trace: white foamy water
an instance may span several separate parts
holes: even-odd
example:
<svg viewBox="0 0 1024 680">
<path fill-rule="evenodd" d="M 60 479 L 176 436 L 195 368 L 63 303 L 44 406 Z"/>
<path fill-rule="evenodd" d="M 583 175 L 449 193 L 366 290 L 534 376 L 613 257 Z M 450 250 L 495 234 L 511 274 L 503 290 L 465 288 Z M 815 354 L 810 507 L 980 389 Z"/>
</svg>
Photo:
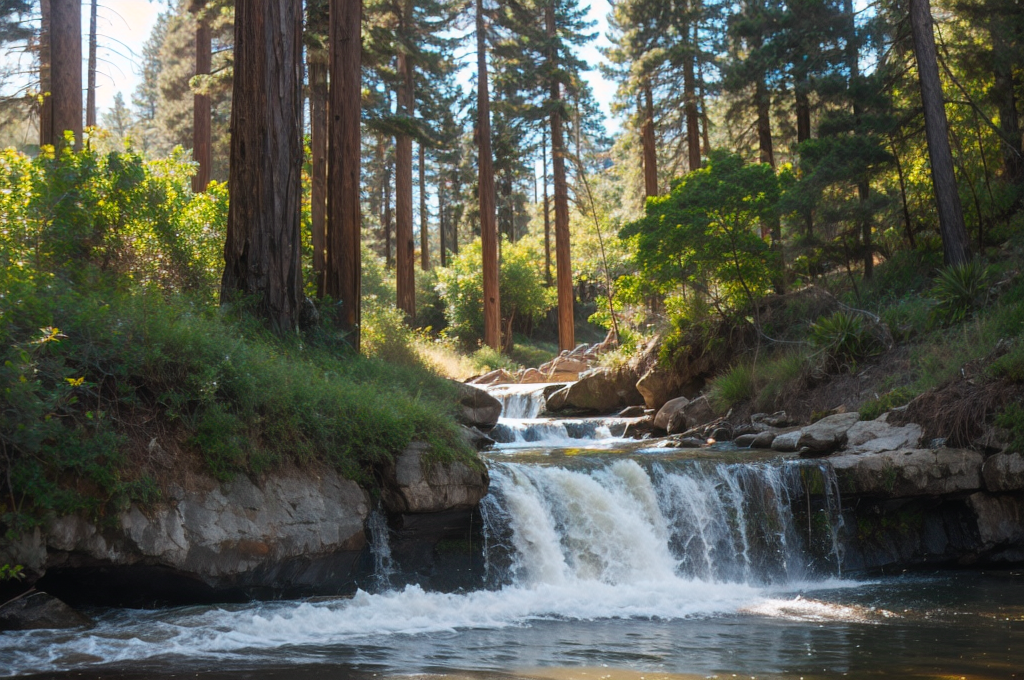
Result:
<svg viewBox="0 0 1024 680">
<path fill-rule="evenodd" d="M 502 418 L 511 419 L 530 419 L 537 418 L 543 410 L 545 405 L 545 397 L 544 393 L 549 384 L 535 383 L 533 384 L 505 384 L 486 388 L 489 394 L 499 400 L 502 404 Z"/>
<path fill-rule="evenodd" d="M 836 580 L 828 559 L 833 549 L 826 545 L 815 562 L 792 516 L 793 495 L 799 490 L 799 468 L 790 465 L 736 464 L 665 466 L 620 457 L 571 469 L 513 463 L 491 465 L 492 487 L 481 508 L 486 539 L 487 587 L 474 592 L 454 594 L 428 592 L 416 586 L 372 594 L 360 591 L 351 599 L 107 614 L 91 631 L 41 631 L 0 635 L 0 674 L 11 675 L 167 657 L 236 660 L 258 664 L 261 658 L 318 664 L 332 645 L 388 645 L 395 636 L 461 635 L 470 630 L 495 630 L 551 622 L 610 620 L 679 620 L 747 614 L 798 620 L 861 620 L 865 613 L 794 598 L 791 593 L 818 588 L 837 589 L 860 584 Z M 376 585 L 385 590 L 389 578 L 400 571 L 391 556 L 385 517 L 377 511 L 371 521 L 372 552 L 380 572 Z"/>
</svg>

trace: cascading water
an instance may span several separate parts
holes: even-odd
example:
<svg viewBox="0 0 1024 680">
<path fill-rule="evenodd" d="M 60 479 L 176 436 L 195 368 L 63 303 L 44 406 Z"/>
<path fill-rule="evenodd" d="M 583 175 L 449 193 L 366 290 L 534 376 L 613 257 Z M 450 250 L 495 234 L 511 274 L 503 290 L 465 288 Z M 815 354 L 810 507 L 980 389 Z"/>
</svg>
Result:
<svg viewBox="0 0 1024 680">
<path fill-rule="evenodd" d="M 622 459 L 608 463 L 570 469 L 513 463 L 496 463 L 491 466 L 491 491 L 483 504 L 487 549 L 488 581 L 492 587 L 501 585 L 528 586 L 596 583 L 627 586 L 637 583 L 665 583 L 681 580 L 711 583 L 778 584 L 837 574 L 839 508 L 827 466 L 802 463 L 764 464 L 703 464 L 695 460 L 672 464 Z M 807 522 L 808 534 L 799 529 L 793 502 L 804 495 L 804 476 L 823 481 L 830 501 L 824 507 L 812 509 Z"/>
<path fill-rule="evenodd" d="M 541 383 L 539 384 L 507 384 L 495 386 L 488 389 L 489 394 L 499 400 L 502 404 L 502 418 L 509 419 L 533 419 L 538 417 L 543 411 L 545 404 L 545 390 L 549 385 Z"/>
<path fill-rule="evenodd" d="M 390 531 L 384 511 L 379 506 L 372 511 L 367 519 L 366 525 L 370 546 L 370 551 L 374 560 L 374 572 L 372 588 L 376 592 L 385 592 L 392 588 L 391 580 L 395 572 L 395 566 L 390 547 Z"/>
</svg>

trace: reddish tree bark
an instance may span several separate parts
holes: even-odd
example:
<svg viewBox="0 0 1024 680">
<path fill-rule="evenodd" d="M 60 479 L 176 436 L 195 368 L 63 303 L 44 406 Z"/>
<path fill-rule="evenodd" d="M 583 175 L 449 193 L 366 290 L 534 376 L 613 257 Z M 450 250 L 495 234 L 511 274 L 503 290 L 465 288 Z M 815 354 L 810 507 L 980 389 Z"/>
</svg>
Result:
<svg viewBox="0 0 1024 680">
<path fill-rule="evenodd" d="M 193 120 L 193 159 L 198 165 L 196 174 L 192 179 L 193 192 L 198 193 L 205 192 L 211 179 L 212 153 L 212 107 L 209 95 L 196 93 L 194 97 Z M 203 3 L 194 2 L 191 9 L 197 20 L 195 44 L 196 54 L 195 75 L 209 75 L 212 67 L 212 40 L 210 27 L 203 13 Z"/>
<path fill-rule="evenodd" d="M 549 288 L 553 283 L 551 267 L 552 258 L 551 255 L 551 227 L 548 184 L 547 139 L 547 130 L 542 131 L 542 147 L 543 191 L 544 228 L 545 270 L 545 278 L 546 284 Z"/>
<path fill-rule="evenodd" d="M 947 265 L 961 265 L 970 260 L 970 248 L 957 187 L 948 135 L 948 124 L 939 74 L 930 6 L 928 0 L 910 0 L 910 24 L 918 70 L 924 115 L 926 135 L 944 253 L 944 260 Z"/>
<path fill-rule="evenodd" d="M 96 106 L 97 45 L 97 18 L 98 0 L 90 0 L 90 19 L 88 43 L 89 47 L 87 73 L 86 127 L 93 127 L 97 125 Z"/>
<path fill-rule="evenodd" d="M 53 123 L 50 38 L 51 32 L 50 24 L 51 0 L 40 0 L 41 25 L 39 42 L 40 58 L 40 95 L 41 99 L 39 128 L 40 136 L 39 140 L 40 146 L 53 144 Z"/>
<path fill-rule="evenodd" d="M 311 168 L 311 239 L 313 250 L 312 264 L 318 280 L 318 294 L 324 295 L 324 273 L 326 269 L 327 170 L 328 143 L 328 88 L 327 75 L 328 67 L 312 50 L 307 50 L 308 75 L 309 81 Z"/>
<path fill-rule="evenodd" d="M 656 144 L 654 124 L 653 97 L 649 81 L 645 81 L 643 89 L 644 101 L 642 112 L 643 122 L 641 133 L 642 139 L 644 166 L 645 196 L 650 197 L 658 196 L 658 178 Z"/>
<path fill-rule="evenodd" d="M 397 305 L 406 315 L 409 324 L 415 323 L 415 248 L 413 222 L 412 139 L 408 133 L 396 135 L 396 271 Z M 400 79 L 398 97 L 400 112 L 409 118 L 413 116 L 414 102 L 412 65 L 407 53 L 398 53 L 398 71 Z"/>
<path fill-rule="evenodd" d="M 477 76 L 478 111 L 477 136 L 479 154 L 478 167 L 478 191 L 481 231 L 484 320 L 484 344 L 497 350 L 501 348 L 501 327 L 499 285 L 499 272 L 494 175 L 491 137 L 485 32 L 482 0 L 476 0 Z"/>
<path fill-rule="evenodd" d="M 700 142 L 699 115 L 696 87 L 695 68 L 695 54 L 687 54 L 683 69 L 684 87 L 684 111 L 686 122 L 687 133 L 688 163 L 690 171 L 698 169 L 702 166 Z"/>
<path fill-rule="evenodd" d="M 74 135 L 76 149 L 81 148 L 83 125 L 81 18 L 81 0 L 50 0 L 50 32 L 52 119 L 50 138 L 54 144 L 61 145 L 65 131 L 71 130 Z"/>
<path fill-rule="evenodd" d="M 330 56 L 328 172 L 325 292 L 343 303 L 338 325 L 349 333 L 350 342 L 358 353 L 360 346 L 361 300 L 361 222 L 360 199 L 361 147 L 361 40 L 362 0 L 331 0 L 329 13 L 330 31 Z"/>
<path fill-rule="evenodd" d="M 302 82 L 302 0 L 249 0 L 236 4 L 229 182 L 230 199 L 221 300 L 227 303 L 240 294 L 257 298 L 257 309 L 274 331 L 283 334 L 297 329 L 302 291 L 300 275 L 300 216 L 302 148 L 301 132 Z"/>
<path fill-rule="evenodd" d="M 571 350 L 575 348 L 574 327 L 574 299 L 569 226 L 568 187 L 565 164 L 565 150 L 561 112 L 561 96 L 560 85 L 556 80 L 551 83 L 550 93 L 551 101 L 550 121 L 554 183 L 555 223 L 556 273 L 559 344 L 560 350 Z M 548 4 L 545 11 L 545 20 L 547 35 L 552 39 L 555 34 L 555 21 L 553 4 Z M 554 54 L 548 58 L 553 62 Z"/>
<path fill-rule="evenodd" d="M 422 143 L 418 145 L 419 161 L 419 196 L 420 218 L 421 254 L 421 268 L 424 272 L 430 269 L 429 245 L 428 230 L 429 225 L 427 203 L 427 195 L 425 165 L 426 161 L 424 147 Z"/>
</svg>

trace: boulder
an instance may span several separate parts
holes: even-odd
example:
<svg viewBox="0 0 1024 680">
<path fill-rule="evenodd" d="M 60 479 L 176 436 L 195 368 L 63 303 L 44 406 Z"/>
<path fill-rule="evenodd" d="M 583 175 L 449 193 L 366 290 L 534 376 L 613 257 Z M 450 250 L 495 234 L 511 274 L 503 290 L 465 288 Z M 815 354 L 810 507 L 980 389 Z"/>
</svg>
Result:
<svg viewBox="0 0 1024 680">
<path fill-rule="evenodd" d="M 519 381 L 521 383 L 542 383 L 547 382 L 547 377 L 539 370 L 535 368 L 528 368 L 523 374 Z"/>
<path fill-rule="evenodd" d="M 494 439 L 483 433 L 475 427 L 468 427 L 460 424 L 460 433 L 469 446 L 479 451 L 494 445 L 496 443 Z"/>
<path fill-rule="evenodd" d="M 644 416 L 645 410 L 643 406 L 633 405 L 625 408 L 617 414 L 617 417 L 624 418 L 638 418 Z"/>
<path fill-rule="evenodd" d="M 846 433 L 847 438 L 846 449 L 864 452 L 876 452 L 917 448 L 920 444 L 923 433 L 921 427 L 913 422 L 901 427 L 890 425 L 886 420 L 888 414 L 884 414 L 880 418 L 870 421 L 864 421 L 856 422 Z"/>
<path fill-rule="evenodd" d="M 0 631 L 13 631 L 43 629 L 65 629 L 90 627 L 94 624 L 91 619 L 70 607 L 62 601 L 44 592 L 30 592 L 0 606 Z"/>
<path fill-rule="evenodd" d="M 493 428 L 497 423 L 502 411 L 502 405 L 500 401 L 485 391 L 474 386 L 456 382 L 457 398 L 460 407 L 457 414 L 459 421 L 465 425 L 485 429 Z"/>
<path fill-rule="evenodd" d="M 772 448 L 774 440 L 776 436 L 775 432 L 768 430 L 758 433 L 751 443 L 749 448 L 768 449 Z"/>
<path fill-rule="evenodd" d="M 714 420 L 716 415 L 706 396 L 701 396 L 691 400 L 685 407 L 684 410 L 688 423 L 688 427 L 695 427 L 706 424 Z"/>
<path fill-rule="evenodd" d="M 1000 453 L 988 457 L 983 466 L 982 472 L 986 488 L 991 491 L 1019 491 L 1024 489 L 1024 456 L 1020 453 Z"/>
<path fill-rule="evenodd" d="M 811 453 L 819 455 L 830 453 L 840 448 L 846 443 L 848 430 L 859 421 L 859 413 L 842 413 L 825 417 L 802 429 L 802 433 L 797 444 L 798 450 L 806 449 Z"/>
<path fill-rule="evenodd" d="M 680 415 L 684 418 L 680 431 L 688 429 L 685 423 L 685 416 L 684 409 L 691 401 L 685 397 L 677 397 L 666 402 L 659 410 L 654 420 L 654 428 L 661 430 L 668 431 L 673 419 Z"/>
<path fill-rule="evenodd" d="M 659 409 L 670 400 L 678 396 L 695 397 L 699 391 L 699 386 L 693 384 L 685 377 L 674 371 L 655 365 L 646 372 L 639 380 L 635 386 L 642 396 L 647 407 L 653 409 Z"/>
<path fill-rule="evenodd" d="M 589 369 L 591 365 L 584 359 L 573 355 L 568 357 L 558 357 L 550 363 L 547 373 L 550 377 L 559 374 L 566 374 L 577 375 Z"/>
<path fill-rule="evenodd" d="M 395 460 L 394 479 L 385 484 L 382 495 L 386 510 L 393 513 L 432 513 L 450 510 L 475 508 L 488 489 L 489 479 L 486 469 L 482 464 L 475 468 L 461 462 L 432 463 L 424 459 L 431 449 L 427 443 L 414 442 Z"/>
<path fill-rule="evenodd" d="M 715 428 L 710 434 L 710 438 L 716 441 L 726 442 L 732 440 L 734 436 L 733 429 L 726 423 L 724 423 L 720 426 Z"/>
<path fill-rule="evenodd" d="M 561 408 L 569 408 L 581 411 L 601 413 L 613 413 L 627 406 L 643 404 L 643 399 L 635 387 L 636 379 L 634 373 L 626 368 L 597 368 L 580 375 L 580 379 L 568 387 Z M 552 400 L 548 399 L 548 410 L 552 410 Z"/>
<path fill-rule="evenodd" d="M 750 420 L 752 424 L 759 427 L 759 431 L 764 431 L 765 428 L 779 428 L 789 426 L 791 423 L 785 411 L 780 411 L 772 414 L 760 413 L 756 413 L 750 416 Z"/>
<path fill-rule="evenodd" d="M 702 440 L 694 437 L 684 437 L 677 440 L 677 448 L 686 448 L 690 449 L 701 448 L 706 443 Z"/>
<path fill-rule="evenodd" d="M 836 474 L 841 494 L 896 498 L 920 496 L 938 496 L 946 494 L 977 491 L 981 489 L 983 455 L 976 451 L 944 448 L 939 450 L 915 449 L 864 454 L 846 453 L 831 457 L 829 461 Z"/>
<path fill-rule="evenodd" d="M 744 448 L 750 448 L 753 443 L 758 437 L 760 435 L 752 434 L 742 434 L 735 438 L 734 442 L 737 447 Z"/>
<path fill-rule="evenodd" d="M 1024 499 L 1017 494 L 1011 495 L 995 496 L 982 492 L 971 494 L 967 501 L 977 518 L 979 536 L 989 550 L 994 546 L 1024 542 Z"/>
<path fill-rule="evenodd" d="M 655 429 L 653 423 L 654 417 L 645 415 L 644 417 L 628 424 L 624 430 L 622 436 L 625 437 L 638 439 L 652 433 Z"/>
<path fill-rule="evenodd" d="M 470 384 L 479 385 L 492 385 L 513 383 L 517 382 L 516 377 L 504 369 L 497 369 L 468 381 Z"/>
<path fill-rule="evenodd" d="M 566 401 L 569 391 L 569 386 L 564 386 L 549 394 L 546 393 L 545 406 L 546 410 L 552 412 L 558 411 L 566 407 Z"/>
<path fill-rule="evenodd" d="M 783 452 L 793 452 L 798 450 L 800 439 L 802 435 L 802 431 L 798 429 L 793 431 L 779 434 L 774 437 L 770 445 L 772 450 Z"/>
</svg>

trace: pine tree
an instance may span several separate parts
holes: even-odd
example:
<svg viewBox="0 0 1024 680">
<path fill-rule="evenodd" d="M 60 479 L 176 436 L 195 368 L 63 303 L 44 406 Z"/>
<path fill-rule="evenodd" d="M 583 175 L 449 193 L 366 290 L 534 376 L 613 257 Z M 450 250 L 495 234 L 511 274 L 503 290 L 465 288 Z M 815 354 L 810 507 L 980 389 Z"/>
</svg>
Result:
<svg viewBox="0 0 1024 680">
<path fill-rule="evenodd" d="M 492 151 L 485 24 L 483 5 L 483 0 L 476 0 L 477 86 L 477 120 L 476 134 L 478 149 L 478 193 L 481 235 L 484 318 L 484 343 L 495 350 L 501 347 L 501 319 L 499 291 L 498 235 L 496 221 L 495 189 Z"/>
<path fill-rule="evenodd" d="M 204 192 L 208 187 L 211 177 L 212 147 L 211 112 L 211 101 L 209 95 L 204 92 L 196 92 L 193 99 L 193 158 L 198 165 L 196 174 L 193 178 L 193 191 L 197 193 Z M 212 63 L 212 38 L 208 20 L 204 15 L 204 2 L 200 0 L 193 0 L 189 10 L 195 15 L 196 26 L 195 35 L 195 77 L 201 78 L 210 74 Z"/>
<path fill-rule="evenodd" d="M 275 332 L 283 334 L 297 330 L 302 296 L 300 257 L 300 168 L 302 161 L 301 114 L 302 0 L 250 0 L 236 5 L 229 192 L 230 199 L 221 298 L 223 302 L 231 302 L 240 294 L 255 297 L 257 311 Z"/>
<path fill-rule="evenodd" d="M 52 118 L 49 138 L 54 144 L 61 145 L 65 131 L 72 131 L 77 149 L 81 146 L 83 128 L 81 22 L 81 0 L 51 0 L 50 5 L 49 33 L 52 104 Z"/>
</svg>

